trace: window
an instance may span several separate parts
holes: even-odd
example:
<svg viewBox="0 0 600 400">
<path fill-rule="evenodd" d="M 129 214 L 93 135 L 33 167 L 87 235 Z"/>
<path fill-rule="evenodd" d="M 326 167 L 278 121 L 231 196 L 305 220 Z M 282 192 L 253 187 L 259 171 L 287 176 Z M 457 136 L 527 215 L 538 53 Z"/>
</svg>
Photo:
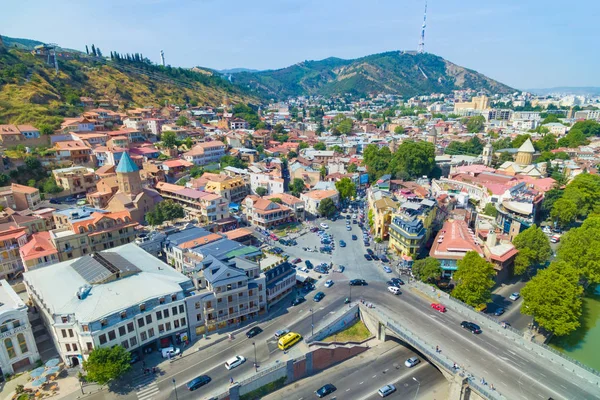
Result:
<svg viewBox="0 0 600 400">
<path fill-rule="evenodd" d="M 106 336 L 105 334 L 101 334 L 99 337 L 99 342 L 101 345 L 106 343 L 107 341 Z"/>
<path fill-rule="evenodd" d="M 195 305 L 195 309 L 200 309 L 201 307 L 201 302 L 196 302 Z"/>
<path fill-rule="evenodd" d="M 213 302 L 209 301 L 206 303 L 206 307 L 210 309 L 211 307 L 212 309 L 212 303 Z"/>
<path fill-rule="evenodd" d="M 146 332 L 142 332 L 140 336 L 141 336 L 141 340 L 143 341 L 147 340 L 147 334 Z"/>
<path fill-rule="evenodd" d="M 61 333 L 63 338 L 66 338 L 67 336 L 67 331 L 65 329 L 61 329 Z"/>
<path fill-rule="evenodd" d="M 146 318 L 146 323 L 148 324 L 152 323 L 152 316 L 150 315 L 148 315 L 144 318 Z"/>
<path fill-rule="evenodd" d="M 144 320 L 143 318 L 139 318 L 138 321 L 138 325 L 139 327 L 143 327 L 145 325 Z"/>
<path fill-rule="evenodd" d="M 19 320 L 13 320 L 12 322 L 13 326 L 13 330 L 14 329 L 20 326 L 21 325 Z"/>
<path fill-rule="evenodd" d="M 0 328 L 0 332 L 3 333 L 8 331 L 8 326 L 6 322 L 5 324 L 1 325 Z"/>
<path fill-rule="evenodd" d="M 4 340 L 4 344 L 8 354 L 9 358 L 13 358 L 16 357 L 16 353 L 13 346 L 12 340 L 9 338 L 8 338 Z"/>
<path fill-rule="evenodd" d="M 122 336 L 126 335 L 126 330 L 125 326 L 121 326 L 117 329 L 119 330 L 119 335 Z"/>
<path fill-rule="evenodd" d="M 217 303 L 221 303 L 222 301 L 221 297 L 220 299 L 219 297 L 217 300 Z"/>
<path fill-rule="evenodd" d="M 148 336 L 151 338 L 155 335 L 154 330 L 154 328 L 150 328 L 148 331 Z"/>
<path fill-rule="evenodd" d="M 185 311 L 184 305 L 182 304 L 180 305 L 179 306 L 179 313 L 184 313 Z"/>
<path fill-rule="evenodd" d="M 18 343 L 22 354 L 26 353 L 28 352 L 28 348 L 25 337 L 23 333 L 19 333 L 17 336 Z"/>
<path fill-rule="evenodd" d="M 177 315 L 177 307 L 172 307 L 171 312 L 172 310 L 172 314 L 173 316 Z"/>
<path fill-rule="evenodd" d="M 89 326 L 87 325 L 82 325 L 82 330 L 85 332 L 89 332 Z"/>
<path fill-rule="evenodd" d="M 131 339 L 130 337 L 130 343 L 131 347 L 135 347 L 137 345 L 137 341 L 136 337 L 132 337 Z"/>
<path fill-rule="evenodd" d="M 164 332 L 164 326 L 163 324 L 159 324 L 158 326 L 158 330 L 159 334 L 163 332 Z"/>
<path fill-rule="evenodd" d="M 166 298 L 162 297 L 160 298 L 159 299 L 159 304 L 163 304 L 165 303 L 165 299 Z"/>
<path fill-rule="evenodd" d="M 171 300 L 174 301 L 178 300 L 177 299 L 177 294 L 172 294 L 171 296 Z"/>
<path fill-rule="evenodd" d="M 129 342 L 130 341 L 126 340 L 122 342 L 122 346 L 126 349 L 129 348 Z"/>
<path fill-rule="evenodd" d="M 127 324 L 127 328 L 129 334 L 130 333 L 134 331 L 134 326 L 133 322 L 131 322 Z"/>
<path fill-rule="evenodd" d="M 73 331 L 72 329 L 68 329 L 69 337 L 74 337 Z"/>
<path fill-rule="evenodd" d="M 87 349 L 88 351 L 92 351 L 93 349 L 93 344 L 91 342 L 87 342 L 86 345 L 87 345 Z"/>
<path fill-rule="evenodd" d="M 157 311 L 156 314 L 156 316 L 157 320 L 161 320 L 162 318 L 162 313 L 161 311 Z"/>
<path fill-rule="evenodd" d="M 71 351 L 71 347 L 70 344 L 66 344 L 65 347 L 66 347 L 66 351 L 69 352 Z"/>
<path fill-rule="evenodd" d="M 101 326 L 103 326 L 103 327 L 108 325 L 108 321 L 106 319 L 102 319 L 104 320 L 101 320 Z"/>
<path fill-rule="evenodd" d="M 173 322 L 175 330 L 176 329 L 180 327 L 179 320 L 174 320 Z"/>
<path fill-rule="evenodd" d="M 232 289 L 232 285 L 231 284 L 227 284 L 226 289 L 228 291 Z"/>
<path fill-rule="evenodd" d="M 127 316 L 127 311 L 122 311 L 120 314 L 121 319 L 125 319 Z"/>
<path fill-rule="evenodd" d="M 165 325 L 165 327 L 167 331 L 171 330 L 171 323 L 169 322 L 168 321 Z"/>
<path fill-rule="evenodd" d="M 182 327 L 186 325 L 186 320 L 185 318 L 181 318 L 180 323 L 181 321 L 181 325 Z"/>
<path fill-rule="evenodd" d="M 112 330 L 108 332 L 108 337 L 110 341 L 115 340 L 116 338 L 116 334 L 114 330 Z"/>
<path fill-rule="evenodd" d="M 164 318 L 168 318 L 169 316 L 169 311 L 168 309 L 164 309 L 163 312 L 163 316 Z"/>
<path fill-rule="evenodd" d="M 233 298 L 230 294 L 228 297 L 228 302 L 232 302 L 233 300 Z"/>
<path fill-rule="evenodd" d="M 197 321 L 201 321 L 202 319 L 202 314 L 197 314 L 196 317 L 197 317 Z"/>
<path fill-rule="evenodd" d="M 68 317 L 62 316 L 64 317 L 61 317 L 62 324 L 63 323 L 68 323 Z"/>
<path fill-rule="evenodd" d="M 73 343 L 72 346 L 73 351 L 78 351 L 78 347 L 76 343 Z"/>
<path fill-rule="evenodd" d="M 142 312 L 146 310 L 146 306 L 145 304 L 141 304 L 140 307 L 140 311 L 142 311 Z"/>
</svg>

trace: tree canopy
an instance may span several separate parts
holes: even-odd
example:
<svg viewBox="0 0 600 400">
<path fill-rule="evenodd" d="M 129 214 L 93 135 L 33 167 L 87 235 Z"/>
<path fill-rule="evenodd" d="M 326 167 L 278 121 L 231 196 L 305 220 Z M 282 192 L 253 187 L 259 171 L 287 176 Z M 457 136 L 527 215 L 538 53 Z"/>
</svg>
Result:
<svg viewBox="0 0 600 400">
<path fill-rule="evenodd" d="M 130 370 L 131 366 L 130 362 L 131 356 L 129 352 L 119 344 L 113 347 L 102 347 L 96 348 L 90 352 L 88 359 L 83 362 L 83 367 L 87 374 L 87 380 L 103 385 L 121 376 L 125 373 Z"/>
<path fill-rule="evenodd" d="M 312 147 L 316 150 L 317 150 L 321 151 L 326 150 L 326 145 L 322 142 L 318 142 Z"/>
<path fill-rule="evenodd" d="M 266 195 L 268 193 L 267 189 L 261 186 L 260 186 L 256 188 L 256 194 L 261 197 Z"/>
<path fill-rule="evenodd" d="M 591 212 L 600 213 L 600 176 L 586 173 L 583 173 L 576 176 L 566 187 L 560 199 L 555 200 L 550 214 L 553 219 L 556 219 L 561 226 L 567 226 L 574 222 L 577 218 L 586 218 Z"/>
<path fill-rule="evenodd" d="M 182 206 L 176 203 L 171 200 L 164 200 L 166 201 L 159 202 L 153 210 L 145 214 L 146 221 L 151 225 L 159 225 L 166 221 L 171 221 L 175 219 L 184 217 L 184 211 Z"/>
<path fill-rule="evenodd" d="M 426 283 L 431 282 L 440 278 L 442 273 L 442 271 L 439 260 L 432 257 L 427 257 L 427 258 L 418 260 L 413 263 L 412 271 L 416 278 Z"/>
<path fill-rule="evenodd" d="M 557 252 L 557 260 L 564 261 L 570 265 L 583 277 L 589 282 L 593 284 L 600 284 L 600 216 L 594 215 L 587 218 L 579 228 L 574 228 L 570 230 L 562 236 L 560 245 Z"/>
<path fill-rule="evenodd" d="M 178 142 L 177 136 L 175 132 L 171 131 L 166 131 L 161 134 L 161 140 L 163 144 L 166 148 L 172 148 L 176 146 L 177 146 Z"/>
<path fill-rule="evenodd" d="M 552 251 L 549 240 L 542 230 L 534 224 L 527 229 L 521 232 L 514 238 L 513 243 L 515 247 L 519 252 L 515 260 L 515 274 L 520 275 L 527 271 L 529 267 L 543 264 L 544 263 L 549 260 L 552 255 Z"/>
<path fill-rule="evenodd" d="M 339 193 L 341 199 L 343 200 L 356 196 L 356 186 L 352 180 L 346 177 L 345 177 L 335 183 L 335 186 Z"/>
<path fill-rule="evenodd" d="M 479 116 L 474 116 L 469 118 L 466 125 L 467 129 L 468 132 L 472 133 L 476 133 L 483 132 L 485 125 L 485 119 L 483 116 L 477 115 Z"/>
<path fill-rule="evenodd" d="M 470 251 L 465 254 L 463 259 L 457 262 L 458 268 L 453 277 L 457 284 L 451 294 L 458 299 L 473 307 L 488 303 L 491 299 L 491 289 L 494 284 L 493 278 L 495 275 L 493 265 L 480 256 L 477 252 Z"/>
<path fill-rule="evenodd" d="M 487 203 L 483 211 L 484 214 L 488 216 L 495 217 L 497 216 L 498 212 L 498 211 L 494 204 L 490 203 Z"/>
<path fill-rule="evenodd" d="M 180 115 L 176 121 L 176 125 L 181 127 L 186 126 L 190 123 L 189 122 L 188 118 L 183 115 Z"/>
<path fill-rule="evenodd" d="M 469 141 L 465 142 L 454 141 L 449 144 L 445 149 L 445 153 L 451 155 L 469 155 L 476 156 L 481 154 L 483 150 L 484 145 L 478 137 L 472 137 Z"/>
<path fill-rule="evenodd" d="M 320 215 L 326 217 L 330 217 L 336 212 L 336 208 L 335 204 L 331 198 L 324 198 L 320 203 L 318 209 Z"/>
<path fill-rule="evenodd" d="M 247 164 L 240 159 L 234 156 L 229 155 L 225 155 L 221 157 L 220 162 L 220 166 L 222 169 L 229 166 L 237 168 L 243 169 L 247 167 Z"/>
<path fill-rule="evenodd" d="M 420 141 L 418 142 L 410 141 L 404 141 L 393 155 L 388 147 L 383 147 L 380 149 L 377 145 L 371 144 L 366 147 L 363 153 L 364 162 L 372 182 L 385 174 L 390 174 L 396 178 L 408 180 L 427 175 L 431 175 L 435 167 L 435 149 L 432 143 Z"/>
<path fill-rule="evenodd" d="M 302 179 L 298 178 L 294 178 L 289 187 L 290 192 L 294 195 L 294 196 L 299 197 L 302 192 L 304 191 L 305 187 L 304 181 Z"/>
</svg>

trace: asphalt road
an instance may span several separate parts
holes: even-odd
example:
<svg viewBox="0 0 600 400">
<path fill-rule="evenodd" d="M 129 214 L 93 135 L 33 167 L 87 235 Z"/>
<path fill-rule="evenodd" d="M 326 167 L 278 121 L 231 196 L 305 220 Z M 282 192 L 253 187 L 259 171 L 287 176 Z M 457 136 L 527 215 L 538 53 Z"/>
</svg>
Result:
<svg viewBox="0 0 600 400">
<path fill-rule="evenodd" d="M 423 361 L 411 369 L 404 366 L 404 360 L 417 354 L 394 341 L 390 340 L 377 346 L 358 356 L 348 360 L 311 377 L 303 379 L 264 397 L 265 400 L 298 400 L 316 398 L 314 392 L 325 384 L 330 383 L 336 386 L 337 390 L 325 398 L 350 399 L 373 399 L 380 398 L 377 393 L 378 389 L 387 384 L 395 384 L 397 391 L 387 398 L 392 399 L 413 399 L 419 390 L 418 394 L 420 399 L 447 399 L 448 391 L 448 383 L 439 371 L 429 363 Z"/>
</svg>

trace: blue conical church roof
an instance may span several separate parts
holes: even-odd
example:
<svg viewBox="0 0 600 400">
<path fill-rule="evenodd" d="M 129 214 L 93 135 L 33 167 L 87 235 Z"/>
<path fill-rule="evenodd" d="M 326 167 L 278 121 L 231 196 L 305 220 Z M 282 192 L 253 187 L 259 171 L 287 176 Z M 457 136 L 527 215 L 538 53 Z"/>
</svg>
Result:
<svg viewBox="0 0 600 400">
<path fill-rule="evenodd" d="M 124 152 L 122 156 L 116 169 L 117 174 L 118 173 L 128 173 L 135 172 L 139 171 L 139 169 L 127 152 Z"/>
</svg>

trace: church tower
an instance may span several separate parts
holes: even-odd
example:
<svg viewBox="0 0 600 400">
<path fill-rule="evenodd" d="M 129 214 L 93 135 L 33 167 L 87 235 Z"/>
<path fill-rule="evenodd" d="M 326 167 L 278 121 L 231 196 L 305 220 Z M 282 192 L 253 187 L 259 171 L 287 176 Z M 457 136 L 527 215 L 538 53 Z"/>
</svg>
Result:
<svg viewBox="0 0 600 400">
<path fill-rule="evenodd" d="M 485 166 L 491 166 L 493 149 L 492 145 L 488 140 L 488 143 L 484 146 L 482 156 L 483 162 Z"/>
<path fill-rule="evenodd" d="M 125 194 L 135 196 L 142 192 L 142 184 L 139 169 L 127 152 L 124 152 L 116 169 L 118 186 L 118 192 Z"/>
<path fill-rule="evenodd" d="M 529 137 L 518 150 L 516 158 L 516 164 L 521 165 L 531 165 L 533 162 L 533 156 L 535 152 L 535 149 Z"/>
<path fill-rule="evenodd" d="M 437 140 L 437 131 L 435 127 L 432 127 L 428 133 L 426 138 L 427 142 L 432 143 L 435 147 Z"/>
</svg>

